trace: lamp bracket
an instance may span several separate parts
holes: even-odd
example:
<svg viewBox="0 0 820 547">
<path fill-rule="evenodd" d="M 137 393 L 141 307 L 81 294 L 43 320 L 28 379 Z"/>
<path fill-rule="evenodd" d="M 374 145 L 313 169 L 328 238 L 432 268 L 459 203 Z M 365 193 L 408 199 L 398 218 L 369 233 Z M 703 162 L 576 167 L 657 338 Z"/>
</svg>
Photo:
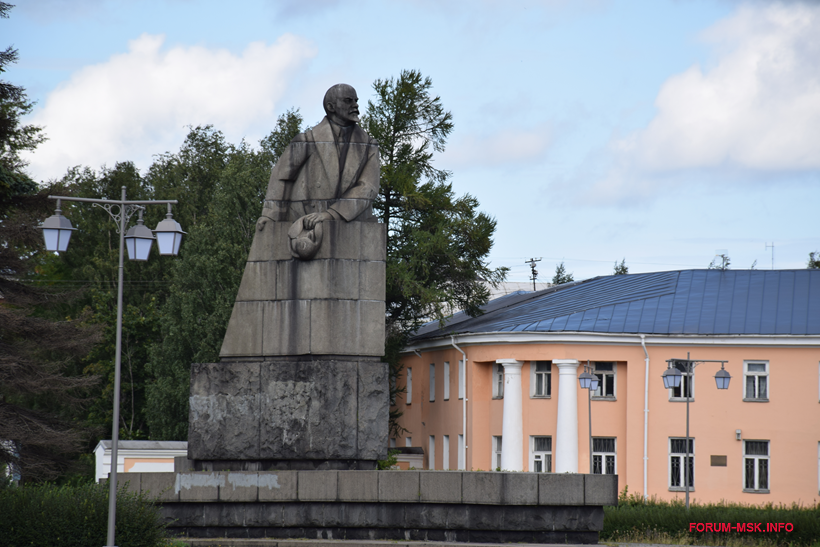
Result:
<svg viewBox="0 0 820 547">
<path fill-rule="evenodd" d="M 123 212 L 125 215 L 124 224 L 127 226 L 131 217 L 138 211 L 146 210 L 144 206 L 138 205 L 114 203 L 107 203 L 103 204 L 97 203 L 92 203 L 92 206 L 104 209 L 114 221 L 116 225 L 116 230 L 119 235 Z"/>
</svg>

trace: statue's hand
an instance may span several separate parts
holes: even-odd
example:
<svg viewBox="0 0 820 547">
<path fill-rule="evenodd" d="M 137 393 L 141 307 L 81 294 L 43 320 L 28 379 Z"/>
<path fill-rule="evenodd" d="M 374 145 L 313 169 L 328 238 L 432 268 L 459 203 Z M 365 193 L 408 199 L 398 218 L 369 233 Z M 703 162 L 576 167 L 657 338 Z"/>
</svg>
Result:
<svg viewBox="0 0 820 547">
<path fill-rule="evenodd" d="M 264 216 L 259 218 L 256 224 L 256 229 L 259 231 L 263 231 L 265 226 L 265 225 L 269 219 L 270 218 Z"/>
<path fill-rule="evenodd" d="M 332 220 L 333 218 L 331 214 L 326 212 L 320 213 L 313 213 L 306 215 L 303 219 L 303 225 L 305 229 L 310 230 L 318 223 L 324 221 Z"/>
</svg>

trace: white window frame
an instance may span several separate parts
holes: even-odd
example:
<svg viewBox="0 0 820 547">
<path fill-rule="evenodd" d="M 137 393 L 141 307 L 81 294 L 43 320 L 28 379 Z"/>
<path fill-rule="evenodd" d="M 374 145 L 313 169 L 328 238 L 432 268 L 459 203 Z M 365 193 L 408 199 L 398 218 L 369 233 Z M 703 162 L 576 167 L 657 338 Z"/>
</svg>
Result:
<svg viewBox="0 0 820 547">
<path fill-rule="evenodd" d="M 430 434 L 428 441 L 428 469 L 432 470 L 436 470 L 435 463 L 435 436 Z"/>
<path fill-rule="evenodd" d="M 436 376 L 435 372 L 436 368 L 435 363 L 431 363 L 429 366 L 429 402 L 435 402 L 435 383 Z"/>
<path fill-rule="evenodd" d="M 409 436 L 405 438 L 405 446 L 408 447 L 412 447 L 412 437 L 409 437 Z"/>
<path fill-rule="evenodd" d="M 501 468 L 501 461 L 503 442 L 502 436 L 492 436 L 491 449 L 491 472 Z"/>
<path fill-rule="evenodd" d="M 769 361 L 761 361 L 753 360 L 751 361 L 744 361 L 744 371 L 743 386 L 744 396 L 743 400 L 746 402 L 769 402 L 770 392 Z M 766 397 L 759 397 L 760 390 L 761 378 L 765 378 L 765 383 Z M 749 365 L 764 365 L 764 371 L 749 371 Z M 755 393 L 750 394 L 748 390 L 748 379 L 754 379 L 754 389 Z"/>
<path fill-rule="evenodd" d="M 743 479 L 743 492 L 754 493 L 770 493 L 771 481 L 770 448 L 770 440 L 751 440 L 743 439 L 743 463 L 742 467 Z M 748 446 L 749 442 L 756 443 L 765 443 L 766 451 L 766 455 L 747 454 Z M 766 475 L 766 486 L 761 488 L 760 481 L 761 462 L 765 461 Z M 747 466 L 751 461 L 753 475 L 752 479 L 753 483 L 752 487 L 749 487 L 747 477 Z"/>
<path fill-rule="evenodd" d="M 397 442 L 395 438 L 390 438 L 389 441 L 389 448 L 396 448 L 396 444 Z"/>
<path fill-rule="evenodd" d="M 445 361 L 444 364 L 444 375 L 443 396 L 443 400 L 449 400 L 450 396 L 450 366 L 449 362 Z"/>
<path fill-rule="evenodd" d="M 552 361 L 530 361 L 530 398 L 551 398 L 551 393 Z M 537 394 L 537 385 L 538 375 L 543 375 L 545 381 L 543 385 L 546 386 L 546 394 Z M 538 364 L 546 364 L 549 370 L 541 372 L 537 371 Z"/>
<path fill-rule="evenodd" d="M 687 399 L 685 395 L 686 391 L 686 385 L 690 385 L 689 391 L 691 395 L 690 401 L 695 401 L 695 369 L 693 365 L 691 374 L 684 371 L 681 367 L 677 367 L 681 374 L 681 385 L 678 389 L 672 388 L 669 389 L 669 401 L 676 402 L 685 402 Z M 676 390 L 679 394 L 676 395 Z"/>
<path fill-rule="evenodd" d="M 466 465 L 464 455 L 465 457 L 464 442 L 464 438 L 463 434 L 458 434 L 458 470 L 465 470 Z"/>
<path fill-rule="evenodd" d="M 494 399 L 498 399 L 503 398 L 504 382 L 504 375 L 503 364 L 495 363 L 492 370 L 492 395 Z"/>
<path fill-rule="evenodd" d="M 617 370 L 618 366 L 616 362 L 597 362 L 593 364 L 594 374 L 598 377 L 599 383 L 598 388 L 595 392 L 591 393 L 592 399 L 607 400 L 615 400 L 617 396 Z M 605 385 L 607 381 L 611 384 L 612 394 L 603 394 Z M 601 370 L 598 369 L 599 365 L 603 365 L 602 369 L 611 365 L 612 369 L 611 371 Z"/>
<path fill-rule="evenodd" d="M 465 371 L 465 365 L 464 360 L 459 360 L 458 377 L 458 399 L 464 399 L 465 395 L 466 380 Z"/>
<path fill-rule="evenodd" d="M 552 459 L 553 453 L 552 436 L 546 435 L 529 436 L 529 471 L 536 472 L 536 461 L 540 461 L 542 465 L 541 472 L 547 473 L 552 472 Z M 536 451 L 536 438 L 544 438 L 549 439 L 549 450 L 544 450 Z"/>
<path fill-rule="evenodd" d="M 450 457 L 449 442 L 449 435 L 443 435 L 442 457 L 443 455 L 442 468 L 444 470 L 449 470 L 450 468 L 449 461 Z"/>
<path fill-rule="evenodd" d="M 593 474 L 617 474 L 617 437 L 593 437 Z M 608 441 L 612 440 L 612 450 L 606 450 L 607 447 L 600 446 L 603 442 L 596 443 L 596 441 Z"/>
<path fill-rule="evenodd" d="M 686 452 L 673 452 L 672 447 L 673 441 L 682 441 L 685 450 L 686 437 L 669 437 L 668 442 L 668 485 L 670 491 L 685 491 L 684 474 L 684 461 L 686 458 Z M 695 490 L 695 453 L 696 445 L 694 436 L 689 438 L 691 450 L 689 455 L 691 463 L 690 467 L 692 471 L 691 475 L 689 491 L 691 492 Z M 672 475 L 673 459 L 678 459 L 678 469 L 680 469 L 680 485 L 673 485 L 672 480 Z"/>
<path fill-rule="evenodd" d="M 413 392 L 412 387 L 412 367 L 407 367 L 406 378 L 406 398 L 405 396 L 406 404 L 408 405 L 412 404 L 412 396 Z"/>
</svg>

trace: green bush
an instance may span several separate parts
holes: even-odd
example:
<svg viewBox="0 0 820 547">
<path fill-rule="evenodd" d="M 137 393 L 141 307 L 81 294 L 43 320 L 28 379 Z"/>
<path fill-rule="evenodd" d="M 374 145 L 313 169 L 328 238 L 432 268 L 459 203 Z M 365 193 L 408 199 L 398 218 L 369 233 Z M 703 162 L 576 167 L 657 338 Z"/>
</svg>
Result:
<svg viewBox="0 0 820 547">
<path fill-rule="evenodd" d="M 640 495 L 627 495 L 625 489 L 619 498 L 618 507 L 604 507 L 604 528 L 600 536 L 602 541 L 673 542 L 679 544 L 718 545 L 784 545 L 807 546 L 820 545 L 820 505 L 805 506 L 795 503 L 791 505 L 777 505 L 769 504 L 758 506 L 724 502 L 716 504 L 691 503 L 688 513 L 682 500 L 662 501 L 652 498 L 646 501 Z M 705 532 L 690 531 L 690 523 L 728 523 L 733 526 L 744 523 L 760 523 L 762 532 Z M 792 531 L 767 532 L 766 523 L 789 523 L 794 526 Z"/>
<path fill-rule="evenodd" d="M 4 547 L 40 546 L 82 547 L 106 545 L 107 535 L 109 489 L 107 485 L 87 484 L 78 486 L 68 486 L 42 485 L 0 489 L 0 544 Z M 117 497 L 116 543 L 120 547 L 153 547 L 165 544 L 165 525 L 159 513 L 159 507 L 144 496 L 130 493 L 121 487 Z"/>
</svg>

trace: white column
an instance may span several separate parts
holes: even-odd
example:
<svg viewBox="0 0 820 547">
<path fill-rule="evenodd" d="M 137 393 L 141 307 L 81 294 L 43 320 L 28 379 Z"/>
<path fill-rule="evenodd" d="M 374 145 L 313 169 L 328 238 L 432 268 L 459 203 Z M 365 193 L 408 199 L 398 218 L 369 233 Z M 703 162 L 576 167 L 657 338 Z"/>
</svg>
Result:
<svg viewBox="0 0 820 547">
<path fill-rule="evenodd" d="M 521 370 L 523 362 L 511 359 L 497 359 L 496 363 L 501 364 L 504 368 L 503 418 L 502 423 L 502 443 L 501 466 L 502 470 L 515 471 L 523 471 L 523 426 Z"/>
<path fill-rule="evenodd" d="M 558 401 L 555 452 L 555 473 L 562 473 L 569 472 L 578 473 L 578 426 L 577 403 L 577 392 L 579 385 L 576 373 L 579 362 L 573 359 L 559 359 L 552 362 L 559 368 L 558 389 Z"/>
</svg>

